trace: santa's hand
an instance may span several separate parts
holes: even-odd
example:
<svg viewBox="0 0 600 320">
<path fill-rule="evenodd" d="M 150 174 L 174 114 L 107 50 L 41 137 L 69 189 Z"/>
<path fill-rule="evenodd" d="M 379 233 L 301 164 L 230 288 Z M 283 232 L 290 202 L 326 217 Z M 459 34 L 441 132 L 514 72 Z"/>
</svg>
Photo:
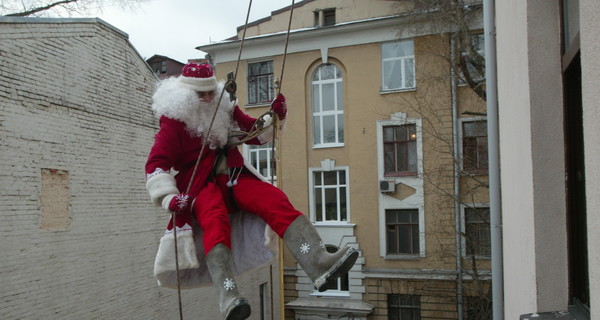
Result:
<svg viewBox="0 0 600 320">
<path fill-rule="evenodd" d="M 187 194 L 177 194 L 170 200 L 168 208 L 169 211 L 177 214 L 189 211 L 191 206 L 191 199 L 189 195 Z"/>
<path fill-rule="evenodd" d="M 279 94 L 276 98 L 272 103 L 272 109 L 278 116 L 280 120 L 284 120 L 286 116 L 287 112 L 286 100 L 284 95 L 283 94 Z"/>
</svg>

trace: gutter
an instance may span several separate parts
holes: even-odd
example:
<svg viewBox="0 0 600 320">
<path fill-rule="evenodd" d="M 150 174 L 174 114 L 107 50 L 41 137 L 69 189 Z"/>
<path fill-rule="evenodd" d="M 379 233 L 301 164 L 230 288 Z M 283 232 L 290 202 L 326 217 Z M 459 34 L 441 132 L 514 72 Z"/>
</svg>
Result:
<svg viewBox="0 0 600 320">
<path fill-rule="evenodd" d="M 486 87 L 488 126 L 488 149 L 490 197 L 490 218 L 491 240 L 492 264 L 492 288 L 493 320 L 504 320 L 503 262 L 502 233 L 501 202 L 500 160 L 499 137 L 498 102 L 497 89 L 496 41 L 495 18 L 495 0 L 483 0 L 484 20 L 485 53 L 486 77 Z"/>
</svg>

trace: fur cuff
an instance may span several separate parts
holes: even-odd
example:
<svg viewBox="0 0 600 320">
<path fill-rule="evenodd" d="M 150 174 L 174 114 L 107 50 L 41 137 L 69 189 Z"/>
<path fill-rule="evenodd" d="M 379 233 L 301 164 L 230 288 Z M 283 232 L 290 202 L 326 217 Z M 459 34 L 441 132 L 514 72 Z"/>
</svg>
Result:
<svg viewBox="0 0 600 320">
<path fill-rule="evenodd" d="M 167 173 L 159 174 L 152 177 L 146 182 L 146 188 L 148 191 L 152 202 L 157 206 L 161 206 L 164 197 L 171 194 L 178 194 L 179 192 L 178 187 L 177 189 L 175 178 L 171 175 Z"/>
<path fill-rule="evenodd" d="M 154 269 L 154 275 L 160 283 L 165 283 L 170 273 L 177 270 L 175 263 L 174 236 L 172 232 L 165 234 L 161 239 L 155 260 Z M 192 229 L 187 223 L 181 228 L 177 228 L 177 250 L 180 270 L 191 269 L 199 268 L 199 262 L 197 256 Z"/>
</svg>

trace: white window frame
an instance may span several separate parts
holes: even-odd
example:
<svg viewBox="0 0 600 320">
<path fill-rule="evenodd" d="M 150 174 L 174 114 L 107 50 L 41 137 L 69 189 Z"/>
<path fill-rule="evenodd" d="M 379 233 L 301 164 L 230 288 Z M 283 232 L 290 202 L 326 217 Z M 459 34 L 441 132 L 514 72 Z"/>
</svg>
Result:
<svg viewBox="0 0 600 320">
<path fill-rule="evenodd" d="M 414 53 L 414 40 L 412 39 L 400 40 L 402 41 L 386 42 L 381 44 L 381 92 L 388 92 L 412 90 L 416 89 L 416 61 Z M 388 44 L 397 43 L 400 42 L 408 42 L 412 43 L 413 50 L 412 55 L 393 57 L 383 58 L 383 47 Z M 401 72 L 400 70 L 402 82 L 399 88 L 387 88 L 385 84 L 386 76 L 390 76 L 385 64 L 389 62 L 400 62 Z M 406 74 L 407 62 L 412 60 L 412 86 L 407 85 L 407 78 Z"/>
<path fill-rule="evenodd" d="M 464 234 L 466 234 L 466 208 L 490 208 L 490 203 L 472 203 L 467 205 L 461 204 L 460 208 L 461 220 L 461 229 Z M 463 258 L 472 257 L 471 255 L 467 253 L 467 243 L 464 235 L 461 239 L 461 254 Z M 491 254 L 488 256 L 475 255 L 474 257 L 479 260 L 491 260 Z M 491 225 L 490 227 L 490 233 L 491 231 Z"/>
<path fill-rule="evenodd" d="M 248 145 L 244 144 L 242 149 L 244 156 L 247 161 L 251 163 L 254 168 L 270 182 L 274 181 L 273 185 L 277 185 L 276 180 L 277 182 L 277 172 L 273 172 L 272 163 L 272 155 L 271 151 L 272 149 L 268 142 L 262 145 Z M 267 151 L 267 170 L 269 173 L 268 177 L 263 174 L 260 169 L 252 160 L 252 155 L 256 153 L 260 155 L 260 151 Z M 277 151 L 275 148 L 275 154 Z M 260 162 L 260 157 L 258 157 L 258 158 Z"/>
<path fill-rule="evenodd" d="M 311 82 L 310 86 L 311 94 L 312 126 L 312 132 L 313 148 L 327 148 L 344 146 L 344 142 L 340 136 L 344 136 L 345 131 L 344 120 L 345 122 L 343 100 L 343 75 L 339 78 L 320 80 L 313 80 L 313 79 L 322 66 L 329 64 L 332 65 L 341 72 L 341 69 L 336 64 L 330 63 L 319 65 L 314 71 L 311 77 Z M 323 106 L 322 87 L 327 84 L 333 84 L 334 92 L 334 96 L 333 98 L 335 106 L 334 110 L 323 111 Z M 333 142 L 324 143 L 323 118 L 327 116 L 333 116 L 335 124 L 335 141 Z M 313 104 L 315 100 L 313 88 L 315 84 L 319 86 L 318 94 L 319 107 Z M 318 119 L 319 123 L 319 132 L 315 132 L 315 119 Z M 341 83 L 342 92 L 338 92 L 338 83 Z M 319 144 L 315 139 L 315 134 L 319 134 Z M 339 116 L 341 116 L 341 124 L 339 118 Z"/>
<path fill-rule="evenodd" d="M 309 168 L 309 192 L 310 214 L 311 220 L 316 226 L 321 225 L 346 225 L 350 224 L 351 219 L 350 204 L 349 166 L 337 166 L 332 168 L 327 169 L 322 167 L 313 167 Z M 315 192 L 315 187 L 314 174 L 317 172 L 326 172 L 328 171 L 344 171 L 346 184 L 344 185 L 336 185 L 336 189 L 339 191 L 340 186 L 344 186 L 346 189 L 346 221 L 337 220 L 325 221 L 317 221 L 316 213 Z M 338 219 L 340 214 L 338 209 Z"/>
</svg>

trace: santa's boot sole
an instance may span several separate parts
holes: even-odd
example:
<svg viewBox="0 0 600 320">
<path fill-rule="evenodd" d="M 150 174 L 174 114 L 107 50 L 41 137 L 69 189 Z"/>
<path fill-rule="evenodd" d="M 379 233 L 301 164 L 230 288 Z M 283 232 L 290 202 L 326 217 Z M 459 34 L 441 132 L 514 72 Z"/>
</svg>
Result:
<svg viewBox="0 0 600 320">
<path fill-rule="evenodd" d="M 230 310 L 227 314 L 225 320 L 244 320 L 246 319 L 250 316 L 251 312 L 251 308 L 249 304 L 247 299 L 243 298 L 238 298 L 234 303 L 234 304 Z"/>
<path fill-rule="evenodd" d="M 348 272 L 352 268 L 356 261 L 358 257 L 359 253 L 355 249 L 350 247 L 344 254 L 344 256 L 337 261 L 329 270 L 319 277 L 314 281 L 315 288 L 320 292 L 326 291 L 331 284 L 336 281 L 338 277 Z"/>
</svg>

